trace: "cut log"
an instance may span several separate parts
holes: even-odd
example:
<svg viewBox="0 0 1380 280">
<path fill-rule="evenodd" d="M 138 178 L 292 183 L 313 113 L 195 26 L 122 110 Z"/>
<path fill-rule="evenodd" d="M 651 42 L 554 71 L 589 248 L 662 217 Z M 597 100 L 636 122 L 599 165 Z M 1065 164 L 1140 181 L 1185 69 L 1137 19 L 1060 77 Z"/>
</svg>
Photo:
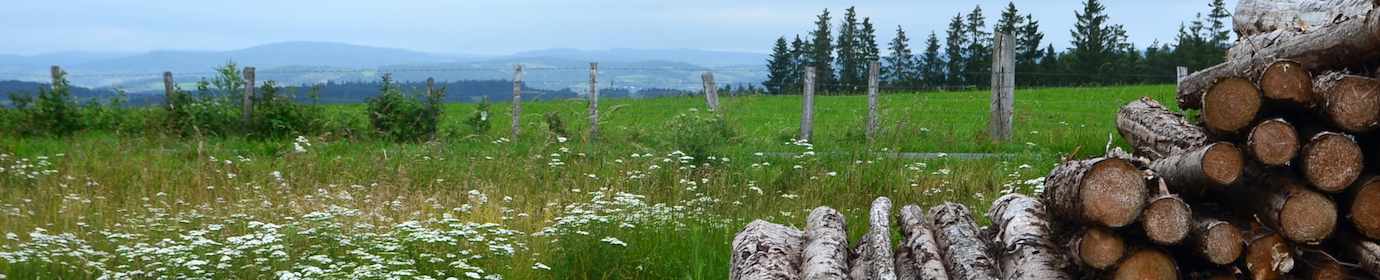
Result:
<svg viewBox="0 0 1380 280">
<path fill-rule="evenodd" d="M 1191 226 L 1192 212 L 1188 204 L 1177 195 L 1170 193 L 1165 185 L 1164 180 L 1157 180 L 1159 186 L 1156 196 L 1150 198 L 1141 220 L 1141 224 L 1147 238 L 1158 245 L 1166 245 L 1177 244 L 1188 236 Z"/>
<path fill-rule="evenodd" d="M 1314 89 L 1320 102 L 1319 107 L 1322 111 L 1322 115 L 1338 127 L 1348 132 L 1357 133 L 1370 131 L 1380 125 L 1380 80 L 1367 77 L 1346 74 L 1334 71 L 1330 71 L 1320 75 L 1314 83 Z"/>
<path fill-rule="evenodd" d="M 1345 254 L 1355 260 L 1361 270 L 1367 273 L 1372 277 L 1380 278 L 1380 244 L 1372 240 L 1368 240 L 1348 232 L 1338 236 L 1337 247 Z"/>
<path fill-rule="evenodd" d="M 1284 108 L 1300 108 L 1309 104 L 1314 96 L 1313 89 L 1312 75 L 1295 61 L 1280 60 L 1273 63 L 1261 74 L 1258 84 L 1263 96 L 1272 103 Z"/>
<path fill-rule="evenodd" d="M 1238 212 L 1257 219 L 1267 227 L 1273 229 L 1291 241 L 1315 246 L 1331 235 L 1336 226 L 1337 210 L 1335 203 L 1327 196 L 1310 188 L 1303 182 L 1292 177 L 1278 174 L 1266 174 L 1263 169 L 1252 169 L 1248 176 L 1253 180 L 1231 185 L 1222 202 L 1232 204 Z"/>
<path fill-rule="evenodd" d="M 1330 253 L 1323 251 L 1328 248 L 1320 247 L 1306 247 L 1296 250 L 1298 258 L 1302 264 L 1296 266 L 1296 274 L 1301 276 L 1305 279 L 1312 280 L 1345 280 L 1350 279 L 1345 266 Z"/>
<path fill-rule="evenodd" d="M 1055 168 L 1046 179 L 1047 188 L 1044 196 L 1053 217 L 1084 225 L 1114 227 L 1123 227 L 1135 221 L 1140 215 L 1148 198 L 1148 192 L 1145 181 L 1145 173 L 1125 160 L 1113 158 L 1100 157 L 1081 160 L 1067 161 Z"/>
<path fill-rule="evenodd" d="M 918 279 L 933 280 L 948 280 L 947 274 L 938 245 L 934 239 L 931 229 L 926 227 L 925 216 L 921 209 L 914 204 L 903 207 L 899 212 L 898 221 L 903 239 L 897 251 L 908 253 L 913 262 L 905 263 L 898 261 L 898 279 L 917 279 L 913 277 L 903 277 L 899 275 L 900 267 L 904 266 L 913 268 Z"/>
<path fill-rule="evenodd" d="M 1207 144 L 1208 138 L 1201 128 L 1188 121 L 1181 115 L 1174 113 L 1162 104 L 1148 97 L 1143 97 L 1120 108 L 1117 114 L 1116 123 L 1118 130 L 1123 137 L 1134 149 L 1135 154 L 1154 160 L 1170 155 L 1183 153 L 1185 150 Z"/>
<path fill-rule="evenodd" d="M 1107 228 L 1096 227 L 1086 229 L 1076 234 L 1070 241 L 1067 246 L 1074 261 L 1096 270 L 1104 270 L 1112 267 L 1123 257 L 1126 251 L 1126 245 L 1124 239 L 1117 233 Z"/>
<path fill-rule="evenodd" d="M 1195 254 L 1216 265 L 1225 265 L 1233 263 L 1242 255 L 1243 245 L 1243 240 L 1240 229 L 1225 221 L 1216 218 L 1204 213 L 1195 213 L 1193 230 L 1191 232 L 1191 242 Z"/>
<path fill-rule="evenodd" d="M 1380 175 L 1369 175 L 1357 181 L 1349 188 L 1345 196 L 1339 196 L 1345 204 L 1344 209 L 1348 209 L 1347 217 L 1359 233 L 1363 236 L 1372 239 L 1376 239 L 1380 240 Z"/>
<path fill-rule="evenodd" d="M 1260 280 L 1276 279 L 1293 270 L 1295 262 L 1291 252 L 1291 246 L 1285 238 L 1268 229 L 1261 227 L 1243 233 L 1246 241 L 1246 251 L 1244 257 L 1244 264 L 1251 279 Z"/>
<path fill-rule="evenodd" d="M 846 230 L 847 226 L 844 216 L 836 210 L 826 206 L 820 206 L 811 211 L 806 220 L 806 228 L 804 232 L 803 261 L 801 268 L 801 279 L 842 279 L 847 277 L 849 256 L 848 242 Z"/>
<path fill-rule="evenodd" d="M 1179 279 L 1179 270 L 1173 258 L 1168 254 L 1162 250 L 1150 248 L 1144 248 L 1132 251 L 1127 256 L 1118 266 L 1114 275 L 1113 279 Z"/>
<path fill-rule="evenodd" d="M 1210 270 L 1190 272 L 1189 271 L 1187 279 L 1198 280 L 1238 280 L 1237 274 L 1230 270 L 1226 270 L 1218 269 L 1216 270 Z"/>
<path fill-rule="evenodd" d="M 1201 119 L 1208 128 L 1218 131 L 1229 133 L 1237 133 L 1250 125 L 1255 119 L 1261 108 L 1263 102 L 1260 90 L 1252 81 L 1241 77 L 1232 76 L 1216 79 L 1206 91 L 1202 98 Z"/>
<path fill-rule="evenodd" d="M 1241 175 L 1244 169 L 1244 156 L 1236 146 L 1226 142 L 1217 142 L 1180 153 L 1167 156 L 1150 164 L 1149 168 L 1167 183 L 1171 192 L 1189 195 L 1196 195 L 1204 193 L 1207 189 L 1224 186 L 1235 182 Z"/>
<path fill-rule="evenodd" d="M 1380 12 L 1365 11 L 1360 17 L 1347 17 L 1334 19 L 1333 24 L 1314 28 L 1304 31 L 1282 29 L 1250 37 L 1231 46 L 1226 62 L 1191 74 L 1181 80 L 1177 92 L 1180 109 L 1203 109 L 1203 94 L 1214 81 L 1224 77 L 1238 76 L 1257 81 L 1265 67 L 1278 60 L 1296 61 L 1304 70 L 1315 71 L 1343 68 L 1364 61 L 1373 61 L 1380 57 Z"/>
<path fill-rule="evenodd" d="M 1038 199 L 1020 194 L 1008 194 L 997 199 L 986 215 L 996 229 L 992 244 L 997 248 L 1001 279 L 1074 279 L 1066 270 L 1070 265 L 1060 246 L 1047 239 L 1052 233 L 1047 217 L 1044 204 Z"/>
<path fill-rule="evenodd" d="M 1293 125 L 1282 118 L 1273 118 L 1261 122 L 1252 129 L 1246 140 L 1246 150 L 1263 164 L 1270 166 L 1281 166 L 1295 158 L 1300 147 L 1298 135 Z"/>
<path fill-rule="evenodd" d="M 879 197 L 873 202 L 869 216 L 869 231 L 864 238 L 865 242 L 859 242 L 855 251 L 858 257 L 853 260 L 852 273 L 853 279 L 897 280 L 894 255 L 891 248 L 890 218 L 891 202 L 888 197 Z"/>
<path fill-rule="evenodd" d="M 801 255 L 804 239 L 803 232 L 789 227 L 760 220 L 755 220 L 745 226 L 743 230 L 737 234 L 733 240 L 730 273 L 730 280 L 751 279 L 800 279 L 799 268 L 801 264 Z"/>
<path fill-rule="evenodd" d="M 1321 132 L 1312 136 L 1302 149 L 1300 155 L 1302 172 L 1311 185 L 1324 192 L 1340 192 L 1350 185 L 1360 176 L 1364 163 L 1362 150 L 1352 137 L 1348 135 L 1334 132 Z"/>
<path fill-rule="evenodd" d="M 1241 0 L 1237 4 L 1233 19 L 1234 30 L 1239 37 L 1243 38 L 1282 29 L 1301 30 L 1308 30 L 1331 24 L 1337 18 L 1348 18 L 1362 16 L 1373 6 L 1372 0 Z"/>
<path fill-rule="evenodd" d="M 998 279 L 998 269 L 994 263 L 992 257 L 988 256 L 989 248 L 988 244 L 982 240 L 977 225 L 966 206 L 947 202 L 933 208 L 929 211 L 928 220 L 929 227 L 934 230 L 935 238 L 941 250 L 944 262 L 948 266 L 949 279 Z"/>
</svg>

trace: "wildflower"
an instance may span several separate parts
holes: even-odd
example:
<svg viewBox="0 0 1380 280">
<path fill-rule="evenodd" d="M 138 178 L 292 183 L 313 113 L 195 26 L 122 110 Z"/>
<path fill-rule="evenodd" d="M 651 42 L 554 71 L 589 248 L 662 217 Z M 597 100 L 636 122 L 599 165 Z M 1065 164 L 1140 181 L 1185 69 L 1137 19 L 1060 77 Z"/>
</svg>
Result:
<svg viewBox="0 0 1380 280">
<path fill-rule="evenodd" d="M 791 168 L 796 169 L 801 169 L 804 168 L 800 165 L 795 165 Z"/>
<path fill-rule="evenodd" d="M 598 178 L 596 174 L 586 174 L 589 178 L 595 179 L 599 179 Z"/>
<path fill-rule="evenodd" d="M 1025 169 L 1031 168 L 1033 167 L 1027 164 L 1023 164 L 1019 166 L 1016 168 Z"/>
<path fill-rule="evenodd" d="M 557 138 L 558 142 L 562 143 L 566 143 L 564 142 L 568 141 L 568 138 L 559 136 Z"/>
<path fill-rule="evenodd" d="M 438 183 L 441 183 L 445 180 L 443 179 L 436 179 L 437 184 Z"/>
<path fill-rule="evenodd" d="M 293 143 L 295 152 L 300 153 L 304 153 L 308 151 L 303 147 L 303 146 L 298 143 Z"/>
<path fill-rule="evenodd" d="M 836 172 L 830 171 L 832 172 L 828 172 L 827 175 L 833 177 L 833 176 L 837 176 L 839 174 Z"/>
<path fill-rule="evenodd" d="M 764 153 L 762 152 L 756 152 L 755 155 L 758 156 L 764 156 Z"/>
<path fill-rule="evenodd" d="M 532 269 L 536 270 L 537 269 L 548 270 L 552 269 L 548 266 L 543 264 L 538 262 L 539 263 L 535 263 L 532 267 Z"/>
<path fill-rule="evenodd" d="M 599 241 L 606 242 L 607 242 L 614 245 L 617 245 L 627 247 L 625 246 L 629 245 L 620 240 L 616 238 L 612 237 L 606 237 L 602 239 Z"/>
</svg>

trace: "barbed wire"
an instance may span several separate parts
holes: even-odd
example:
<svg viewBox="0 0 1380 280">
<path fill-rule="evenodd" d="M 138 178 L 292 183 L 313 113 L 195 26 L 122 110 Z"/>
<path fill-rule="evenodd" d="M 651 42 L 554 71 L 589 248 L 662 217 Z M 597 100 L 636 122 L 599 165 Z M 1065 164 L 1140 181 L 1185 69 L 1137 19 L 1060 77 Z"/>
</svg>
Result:
<svg viewBox="0 0 1380 280">
<path fill-rule="evenodd" d="M 379 73 L 438 72 L 499 72 L 510 73 L 516 69 L 510 68 L 449 68 L 421 69 L 395 68 L 393 69 L 343 69 L 321 70 L 273 70 L 255 71 L 264 74 L 330 74 Z M 767 69 L 748 69 L 730 68 L 726 69 L 704 68 L 669 68 L 665 67 L 655 68 L 610 67 L 608 68 L 599 68 L 599 72 L 608 71 L 660 71 L 683 72 L 736 72 L 759 73 L 772 73 Z M 1129 74 L 1095 73 L 1043 72 L 1017 72 L 1016 75 L 1031 76 L 1086 76 L 1109 77 L 1177 77 L 1176 75 L 1162 74 Z M 155 73 L 96 74 L 68 74 L 68 78 L 140 77 L 155 77 L 163 75 L 162 71 Z M 523 69 L 524 72 L 532 71 L 536 72 L 549 71 L 589 71 L 588 67 L 532 67 Z M 959 73 L 945 73 L 946 77 L 956 76 L 980 76 L 993 74 L 989 72 L 961 72 Z M 4 76 L 37 77 L 47 77 L 51 75 L 5 72 L 0 74 Z M 217 72 L 173 72 L 173 75 L 217 75 Z"/>
</svg>

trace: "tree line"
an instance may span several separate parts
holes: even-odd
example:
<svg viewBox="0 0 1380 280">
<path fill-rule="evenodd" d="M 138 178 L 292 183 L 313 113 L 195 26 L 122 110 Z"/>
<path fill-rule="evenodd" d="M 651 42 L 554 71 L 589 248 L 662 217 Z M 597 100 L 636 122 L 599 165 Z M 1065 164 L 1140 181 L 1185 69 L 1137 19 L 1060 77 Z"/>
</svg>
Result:
<svg viewBox="0 0 1380 280">
<path fill-rule="evenodd" d="M 1122 25 L 1112 23 L 1099 0 L 1085 0 L 1083 10 L 1075 11 L 1076 23 L 1069 31 L 1073 38 L 1069 48 L 1057 51 L 1051 43 L 1046 43 L 1039 21 L 1030 14 L 1021 14 L 1014 3 L 1009 3 L 995 24 L 988 26 L 980 5 L 968 14 L 957 13 L 949 23 L 942 42 L 933 30 L 925 39 L 922 49 L 914 50 L 902 26 L 896 26 L 896 36 L 887 46 L 887 55 L 883 57 L 875 38 L 876 31 L 868 16 L 859 20 L 855 7 L 847 8 L 836 26 L 827 8 L 816 18 L 814 30 L 804 36 L 796 35 L 792 41 L 783 36 L 776 40 L 768 62 L 769 76 L 762 84 L 768 94 L 787 94 L 800 92 L 806 66 L 816 70 L 816 85 L 822 93 L 853 94 L 866 90 L 868 62 L 881 61 L 881 83 L 884 88 L 897 91 L 957 90 L 968 88 L 983 88 L 989 86 L 993 38 L 996 33 L 1011 34 L 1016 40 L 1016 84 L 1022 87 L 1071 86 L 1158 83 L 1174 83 L 1176 66 L 1183 66 L 1195 71 L 1223 62 L 1230 38 L 1229 29 L 1224 22 L 1230 17 L 1222 0 L 1212 0 L 1206 18 L 1200 12 L 1194 20 L 1180 25 L 1178 34 L 1172 43 L 1155 42 L 1142 49 L 1131 43 Z"/>
</svg>

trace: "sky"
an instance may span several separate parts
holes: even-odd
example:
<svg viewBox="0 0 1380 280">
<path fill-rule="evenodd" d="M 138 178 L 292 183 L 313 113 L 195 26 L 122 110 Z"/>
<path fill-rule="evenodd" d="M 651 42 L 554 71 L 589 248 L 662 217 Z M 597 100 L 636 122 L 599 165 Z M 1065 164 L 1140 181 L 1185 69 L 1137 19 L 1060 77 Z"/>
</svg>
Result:
<svg viewBox="0 0 1380 280">
<path fill-rule="evenodd" d="M 165 50 L 198 51 L 227 51 L 286 41 L 323 41 L 441 53 L 504 55 L 525 51 L 555 48 L 602 50 L 617 48 L 652 49 L 685 48 L 706 50 L 769 53 L 775 38 L 807 35 L 820 12 L 828 8 L 836 25 L 846 7 L 856 6 L 859 17 L 870 17 L 878 29 L 877 42 L 884 47 L 894 36 L 898 25 L 905 29 L 913 49 L 922 49 L 925 37 L 933 30 L 942 41 L 947 24 L 956 14 L 967 14 L 980 5 L 990 29 L 1010 1 L 977 0 L 835 1 L 808 0 L 786 1 L 757 0 L 653 1 L 606 0 L 594 1 L 518 0 L 476 1 L 348 0 L 268 1 L 254 0 L 232 1 L 143 0 L 127 1 L 53 1 L 7 1 L 0 13 L 0 54 L 31 55 L 63 51 L 142 52 Z M 1172 42 L 1180 26 L 1209 11 L 1208 0 L 1102 0 L 1111 23 L 1123 25 L 1132 41 L 1141 49 L 1155 41 Z M 1020 14 L 1032 14 L 1045 34 L 1045 42 L 1061 50 L 1068 47 L 1075 15 L 1084 5 L 1081 0 L 1014 0 Z M 1228 1 L 1228 10 L 1234 10 L 1235 1 Z"/>
</svg>

